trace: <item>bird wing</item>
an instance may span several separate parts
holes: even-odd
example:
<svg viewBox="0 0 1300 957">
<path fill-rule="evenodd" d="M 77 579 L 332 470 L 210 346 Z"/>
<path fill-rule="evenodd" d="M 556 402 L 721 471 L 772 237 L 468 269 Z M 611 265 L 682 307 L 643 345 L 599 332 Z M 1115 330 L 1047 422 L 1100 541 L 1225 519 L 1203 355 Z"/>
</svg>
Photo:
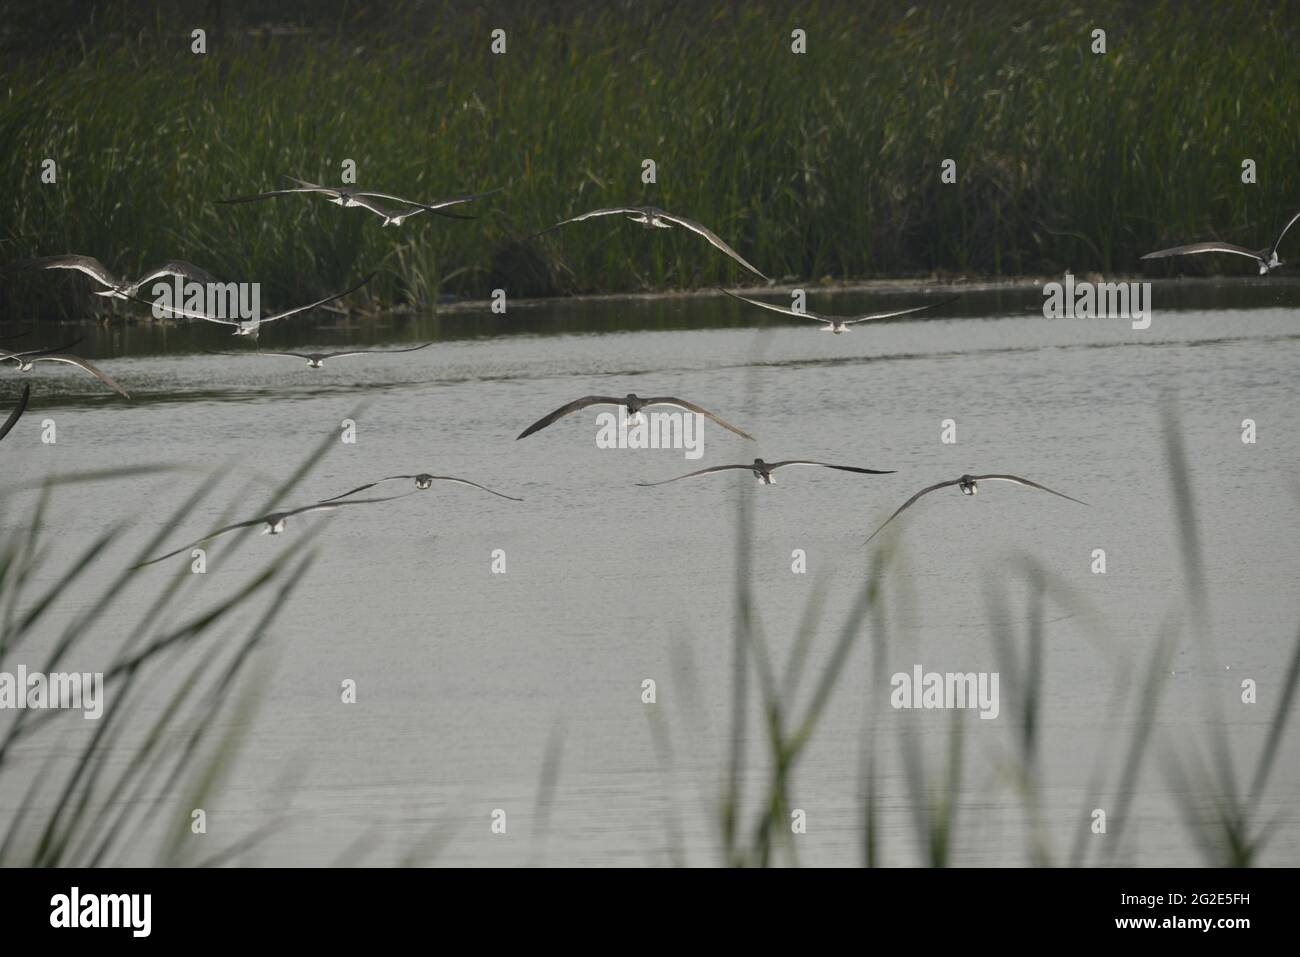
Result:
<svg viewBox="0 0 1300 957">
<path fill-rule="evenodd" d="M 7 350 L 0 350 L 0 361 L 7 359 L 20 360 L 27 357 L 44 355 L 65 352 L 85 340 L 85 335 L 66 344 L 41 350 L 30 350 L 19 352 L 14 352 Z"/>
<path fill-rule="evenodd" d="M 645 210 L 641 208 L 631 207 L 612 207 L 596 209 L 583 214 L 560 221 L 534 234 L 530 238 L 534 238 L 554 230 L 565 225 L 597 217 L 621 214 L 644 214 Z"/>
<path fill-rule="evenodd" d="M 374 499 L 359 499 L 348 501 L 337 501 L 338 497 L 278 513 L 285 517 L 317 511 L 330 510 L 346 506 L 378 503 L 391 501 L 406 497 L 406 495 L 401 495 Z"/>
<path fill-rule="evenodd" d="M 328 510 L 355 504 L 370 504 L 395 500 L 406 496 L 394 496 L 377 499 L 365 499 L 348 502 L 341 502 L 328 500 L 293 509 L 268 513 L 256 518 L 223 527 L 183 547 L 153 559 L 141 563 L 133 567 L 139 568 L 164 560 L 228 532 L 264 523 L 274 517 L 284 518 L 313 511 Z"/>
<path fill-rule="evenodd" d="M 747 464 L 735 464 L 710 467 L 658 482 L 640 483 L 634 483 L 641 487 L 650 487 L 669 483 L 688 478 L 730 470 L 752 471 L 754 466 Z"/>
<path fill-rule="evenodd" d="M 891 522 L 922 497 L 930 493 L 943 488 L 960 484 L 961 479 L 955 479 L 934 484 L 921 490 L 906 501 L 883 523 L 865 540 L 864 544 L 869 542 L 877 535 Z"/>
<path fill-rule="evenodd" d="M 1244 256 L 1258 261 L 1262 258 L 1258 251 L 1254 251 L 1238 245 L 1215 241 L 1208 241 L 1159 250 L 1142 256 L 1143 260 L 1204 253 L 1228 253 Z"/>
<path fill-rule="evenodd" d="M 130 399 L 130 395 L 126 390 L 110 377 L 86 360 L 78 356 L 63 354 L 49 354 L 30 357 L 30 361 L 51 361 L 62 362 L 76 366 L 91 374 L 125 397 Z"/>
<path fill-rule="evenodd" d="M 514 501 L 523 501 L 523 499 L 502 493 L 475 482 L 461 478 L 449 476 L 435 475 L 429 475 L 428 477 L 434 480 L 440 480 L 474 487 L 500 497 Z"/>
<path fill-rule="evenodd" d="M 203 350 L 209 354 L 227 356 L 235 356 L 239 357 L 248 356 L 277 357 L 289 357 L 306 360 L 310 360 L 312 356 L 305 354 L 290 352 L 280 352 L 261 350 L 252 350 L 236 352 L 229 351 L 207 350 Z"/>
<path fill-rule="evenodd" d="M 99 261 L 92 257 L 73 254 L 35 258 L 14 263 L 10 268 L 69 269 L 84 273 L 103 285 L 110 287 L 118 287 L 122 282 Z"/>
<path fill-rule="evenodd" d="M 987 475 L 975 475 L 970 477 L 978 481 L 993 480 L 1006 481 L 1047 492 L 1080 504 L 1087 505 L 1088 503 L 1064 494 L 1032 481 L 1018 476 L 1007 474 L 991 474 Z"/>
<path fill-rule="evenodd" d="M 412 474 L 387 477 L 355 488 L 344 493 L 322 500 L 322 504 L 337 501 L 387 482 L 399 480 L 412 480 L 416 476 Z"/>
<path fill-rule="evenodd" d="M 233 318 L 217 318 L 203 313 L 190 311 L 183 307 L 171 305 L 159 302 L 153 302 L 128 293 L 127 298 L 152 309 L 156 307 L 166 311 L 174 316 L 180 316 L 222 324 L 238 326 L 243 325 L 244 321 Z"/>
<path fill-rule="evenodd" d="M 700 406 L 688 401 L 674 397 L 654 397 L 645 400 L 647 405 L 668 405 L 678 407 L 691 412 L 703 415 L 719 425 L 746 439 L 753 440 L 753 436 L 724 420 Z"/>
<path fill-rule="evenodd" d="M 848 324 L 854 324 L 862 322 L 896 317 L 934 308 L 955 301 L 957 297 L 951 297 L 944 300 L 902 310 L 860 316 L 844 321 Z"/>
<path fill-rule="evenodd" d="M 253 526 L 264 522 L 273 515 L 279 513 L 269 513 L 268 515 L 229 525 L 216 530 L 182 547 L 157 557 L 139 563 L 133 568 L 141 568 L 165 560 L 195 547 L 203 543 L 235 530 Z"/>
<path fill-rule="evenodd" d="M 472 201 L 500 192 L 503 188 L 499 187 L 483 192 L 457 195 L 441 199 L 428 203 L 424 203 L 389 194 L 371 191 L 361 191 L 353 193 L 353 197 L 364 196 L 390 200 L 432 212 L 436 212 L 450 206 L 457 205 Z"/>
<path fill-rule="evenodd" d="M 624 400 L 616 397 L 592 395 L 581 398 L 562 406 L 535 422 L 522 432 L 516 439 L 519 440 L 545 428 L 559 419 L 567 415 L 593 405 L 602 404 L 622 405 Z"/>
<path fill-rule="evenodd" d="M 204 284 L 215 282 L 215 278 L 205 270 L 187 262 L 179 260 L 170 260 L 150 271 L 128 287 L 129 291 L 133 293 L 151 281 L 166 276 L 176 276 Z"/>
<path fill-rule="evenodd" d="M 846 471 L 865 474 L 894 474 L 895 470 L 875 470 L 857 467 L 843 466 L 808 460 L 786 460 L 768 464 L 771 470 L 787 466 L 796 465 L 817 466 Z"/>
<path fill-rule="evenodd" d="M 28 383 L 24 388 L 19 400 L 18 404 L 11 412 L 5 422 L 0 428 L 0 439 L 3 439 L 11 430 L 24 413 L 26 409 L 30 395 L 31 387 Z"/>
<path fill-rule="evenodd" d="M 335 191 L 313 186 L 302 188 L 289 188 L 274 190 L 226 199 L 218 200 L 218 204 L 240 204 L 258 201 L 276 196 L 285 195 L 323 192 L 328 194 Z"/>
<path fill-rule="evenodd" d="M 301 188 L 293 191 L 322 193 L 327 195 L 342 196 L 341 190 L 302 180 L 292 176 L 287 176 L 286 178 L 297 184 Z"/>
<path fill-rule="evenodd" d="M 1269 251 L 1271 255 L 1275 254 L 1283 238 L 1289 230 L 1300 218 L 1300 212 L 1297 212 L 1282 230 Z"/>
<path fill-rule="evenodd" d="M 825 322 L 837 321 L 832 317 L 825 316 L 815 312 L 807 311 L 800 312 L 792 308 L 749 298 L 722 289 L 721 291 L 735 299 L 776 312 L 802 318 L 810 318 Z"/>
<path fill-rule="evenodd" d="M 377 354 L 381 355 L 413 352 L 418 351 L 433 345 L 432 341 L 415 347 L 396 349 L 367 349 L 326 353 L 320 356 L 321 360 L 367 354 Z"/>
<path fill-rule="evenodd" d="M 656 215 L 660 219 L 675 223 L 702 236 L 716 248 L 723 252 L 750 271 L 766 281 L 770 281 L 768 278 L 713 232 L 701 224 L 687 218 L 660 211 Z"/>
<path fill-rule="evenodd" d="M 277 320 L 309 310 L 344 297 L 366 285 L 377 273 L 372 272 L 351 288 L 308 304 L 260 319 L 261 323 Z"/>
</svg>

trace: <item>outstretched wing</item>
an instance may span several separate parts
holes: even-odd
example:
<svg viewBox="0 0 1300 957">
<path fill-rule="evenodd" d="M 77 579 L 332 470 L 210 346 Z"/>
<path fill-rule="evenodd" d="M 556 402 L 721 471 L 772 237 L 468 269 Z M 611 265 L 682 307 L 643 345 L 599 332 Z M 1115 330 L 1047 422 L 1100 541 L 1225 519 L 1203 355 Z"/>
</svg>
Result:
<svg viewBox="0 0 1300 957">
<path fill-rule="evenodd" d="M 656 215 L 660 219 L 675 223 L 703 237 L 712 245 L 726 254 L 745 268 L 766 281 L 772 281 L 762 273 L 719 237 L 705 226 L 690 219 L 660 211 Z"/>
<path fill-rule="evenodd" d="M 951 297 L 944 300 L 902 310 L 860 316 L 845 320 L 846 324 L 854 324 L 868 321 L 891 318 L 910 314 L 934 308 L 955 301 L 957 297 Z"/>
<path fill-rule="evenodd" d="M 895 470 L 875 470 L 858 467 L 843 466 L 808 460 L 787 460 L 769 464 L 769 468 L 773 470 L 783 467 L 794 465 L 817 466 L 857 473 L 868 474 L 894 474 Z"/>
<path fill-rule="evenodd" d="M 113 379 L 86 360 L 74 355 L 58 354 L 48 354 L 29 357 L 29 361 L 52 361 L 66 363 L 80 368 L 92 375 L 126 398 L 130 399 L 129 393 Z"/>
<path fill-rule="evenodd" d="M 1080 504 L 1087 505 L 1087 503 L 1022 477 L 1008 474 L 973 475 L 972 478 L 978 481 L 994 480 L 1007 481 L 1027 487 L 1044 491 Z"/>
<path fill-rule="evenodd" d="M 134 293 L 151 281 L 166 276 L 175 276 L 206 285 L 215 282 L 215 278 L 205 270 L 190 263 L 179 260 L 170 260 L 155 268 L 147 273 L 128 287 L 129 292 Z"/>
<path fill-rule="evenodd" d="M 662 481 L 646 483 L 634 483 L 639 487 L 649 487 L 666 484 L 688 478 L 730 470 L 752 471 L 753 465 L 736 464 L 711 467 L 699 470 Z"/>
<path fill-rule="evenodd" d="M 232 531 L 257 525 L 267 521 L 270 515 L 266 515 L 220 528 L 182 547 L 157 557 L 139 563 L 133 568 L 141 568 L 165 560 Z"/>
<path fill-rule="evenodd" d="M 534 238 L 550 232 L 565 225 L 598 217 L 622 214 L 630 214 L 641 215 L 645 213 L 644 209 L 633 207 L 613 207 L 609 208 L 600 208 L 556 223 L 532 235 L 528 238 Z"/>
<path fill-rule="evenodd" d="M 85 335 L 63 345 L 41 350 L 30 350 L 19 352 L 14 352 L 7 350 L 0 350 L 0 361 L 7 359 L 13 359 L 17 361 L 34 356 L 48 355 L 65 352 L 85 340 Z"/>
<path fill-rule="evenodd" d="M 290 352 L 281 352 L 257 350 L 252 350 L 236 352 L 212 350 L 203 350 L 209 354 L 240 357 L 249 356 L 274 357 L 288 357 L 305 360 L 310 360 L 312 356 L 305 354 Z"/>
<path fill-rule="evenodd" d="M 468 216 L 464 216 L 443 212 L 448 207 L 473 201 L 502 191 L 502 186 L 483 192 L 457 195 L 437 200 L 430 203 L 424 203 L 384 193 L 371 191 L 359 191 L 352 194 L 354 198 L 359 197 L 370 197 L 382 199 L 386 199 L 431 212 L 456 218 L 475 218 Z"/>
<path fill-rule="evenodd" d="M 402 480 L 412 480 L 416 477 L 413 475 L 401 475 L 388 477 L 360 486 L 341 494 L 322 500 L 321 504 L 333 502 L 350 497 L 350 496 L 388 482 Z"/>
<path fill-rule="evenodd" d="M 688 411 L 702 415 L 721 426 L 746 439 L 753 440 L 753 436 L 724 420 L 700 406 L 688 401 L 674 397 L 656 397 L 645 399 L 646 405 L 668 405 L 678 407 Z"/>
<path fill-rule="evenodd" d="M 240 204 L 258 201 L 277 196 L 297 194 L 314 193 L 336 194 L 338 192 L 327 188 L 309 184 L 302 187 L 274 190 L 226 199 L 218 200 L 218 204 Z"/>
<path fill-rule="evenodd" d="M 319 356 L 323 360 L 333 358 L 338 358 L 359 355 L 371 354 L 382 355 L 414 352 L 430 347 L 434 343 L 430 342 L 413 347 L 397 349 L 367 349 L 326 353 Z"/>
<path fill-rule="evenodd" d="M 0 440 L 2 440 L 11 430 L 24 413 L 27 407 L 31 390 L 30 384 L 26 384 L 19 399 L 18 405 L 13 409 L 2 426 L 0 426 Z"/>
<path fill-rule="evenodd" d="M 507 495 L 475 482 L 461 478 L 451 476 L 435 475 L 430 475 L 427 477 L 435 480 L 446 481 L 473 487 L 503 498 L 514 501 L 523 501 L 522 498 Z"/>
<path fill-rule="evenodd" d="M 1298 221 L 1300 221 L 1300 212 L 1297 212 L 1282 230 L 1273 244 L 1270 250 L 1270 256 L 1275 255 L 1278 248 L 1283 238 L 1292 226 Z"/>
<path fill-rule="evenodd" d="M 1208 241 L 1159 250 L 1142 256 L 1142 260 L 1165 258 L 1177 256 L 1207 253 L 1226 253 L 1244 256 L 1257 261 L 1261 259 L 1259 252 L 1238 245 L 1215 241 Z"/>
<path fill-rule="evenodd" d="M 30 259 L 12 263 L 7 269 L 67 269 L 81 272 L 91 277 L 101 284 L 110 287 L 117 287 L 121 285 L 121 281 L 94 257 L 72 254 Z"/>
<path fill-rule="evenodd" d="M 904 502 L 900 507 L 865 540 L 864 544 L 869 542 L 877 535 L 891 522 L 925 495 L 940 489 L 960 484 L 961 478 L 938 483 L 923 489 Z"/>
<path fill-rule="evenodd" d="M 833 317 L 825 316 L 821 314 L 807 310 L 800 312 L 792 308 L 749 298 L 721 289 L 722 292 L 731 297 L 758 307 L 764 308 L 782 314 L 803 318 L 809 318 L 824 322 L 831 322 L 836 321 Z"/>
<path fill-rule="evenodd" d="M 581 398 L 560 407 L 537 421 L 524 430 L 516 439 L 519 440 L 545 428 L 559 419 L 570 414 L 593 405 L 602 404 L 623 405 L 624 399 L 608 396 L 597 396 L 593 395 Z"/>
<path fill-rule="evenodd" d="M 356 291 L 368 283 L 377 273 L 372 272 L 351 288 L 308 304 L 263 318 L 259 322 L 265 323 L 301 313 L 325 304 L 342 298 Z"/>
</svg>

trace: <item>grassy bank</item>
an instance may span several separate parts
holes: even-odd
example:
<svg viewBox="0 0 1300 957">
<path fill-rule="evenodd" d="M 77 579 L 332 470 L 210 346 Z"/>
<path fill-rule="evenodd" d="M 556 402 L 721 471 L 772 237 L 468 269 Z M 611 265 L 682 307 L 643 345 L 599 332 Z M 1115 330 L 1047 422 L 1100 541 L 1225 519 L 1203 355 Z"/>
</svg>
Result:
<svg viewBox="0 0 1300 957">
<path fill-rule="evenodd" d="M 1262 246 L 1300 202 L 1298 25 L 1292 8 L 1261 2 L 1061 5 L 1013 3 L 962 4 L 813 3 L 793 14 L 783 3 L 582 5 L 563 15 L 507 4 L 401 5 L 314 17 L 307 4 L 296 33 L 254 32 L 232 14 L 221 24 L 174 13 L 141 21 L 140 5 L 107 6 L 74 42 L 48 43 L 8 58 L 5 96 L 0 103 L 0 176 L 5 185 L 0 259 L 79 251 L 128 274 L 167 258 L 188 258 L 224 278 L 263 282 L 263 301 L 292 305 L 376 267 L 382 273 L 365 293 L 378 303 L 428 305 L 441 293 L 481 296 L 498 286 L 517 296 L 701 286 L 749 280 L 734 264 L 682 230 L 648 233 L 613 218 L 578 224 L 534 241 L 520 239 L 557 219 L 603 205 L 650 202 L 700 219 L 771 276 L 809 279 L 962 272 L 1002 275 L 1080 270 L 1130 271 L 1139 255 L 1162 244 L 1212 236 Z M 419 199 L 499 186 L 505 191 L 477 205 L 472 223 L 420 217 L 385 229 L 374 216 L 298 195 L 237 207 L 215 205 L 220 198 L 282 186 L 285 173 L 337 184 L 343 159 L 356 160 L 359 183 Z M 0 282 L 0 317 L 75 314 L 93 304 L 79 277 L 7 275 Z M 194 27 L 210 30 L 208 54 L 189 53 Z M 1258 185 L 1241 184 L 1242 158 L 1258 163 Z M 58 162 L 58 183 L 40 184 L 41 161 Z M 1108 53 L 1089 51 L 1094 27 L 1106 29 Z M 642 159 L 656 160 L 658 183 L 641 184 Z M 790 52 L 794 28 L 807 30 L 808 53 Z M 507 30 L 507 53 L 490 53 L 490 33 Z M 939 182 L 944 158 L 957 162 L 957 184 Z"/>
</svg>

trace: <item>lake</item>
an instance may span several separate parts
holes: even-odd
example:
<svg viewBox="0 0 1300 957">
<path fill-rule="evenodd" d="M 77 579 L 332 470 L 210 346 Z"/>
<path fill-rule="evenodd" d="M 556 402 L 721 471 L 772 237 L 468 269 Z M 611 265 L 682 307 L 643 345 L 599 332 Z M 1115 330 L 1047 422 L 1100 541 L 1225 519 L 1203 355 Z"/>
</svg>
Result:
<svg viewBox="0 0 1300 957">
<path fill-rule="evenodd" d="M 230 466 L 216 493 L 166 535 L 166 551 L 261 511 L 268 495 L 331 432 L 341 437 L 284 504 L 307 504 L 389 475 L 428 471 L 471 479 L 526 501 L 516 503 L 448 482 L 388 503 L 292 518 L 284 535 L 211 541 L 204 575 L 191 575 L 188 553 L 141 570 L 79 648 L 78 671 L 104 668 L 159 590 L 182 575 L 190 612 L 227 597 L 274 553 L 315 548 L 319 556 L 264 639 L 252 667 L 250 707 L 219 718 L 243 743 L 210 795 L 201 858 L 273 824 L 238 860 L 259 864 L 379 863 L 613 865 L 720 863 L 719 804 L 729 765 L 738 496 L 752 507 L 751 575 L 763 641 L 779 673 L 795 645 L 807 604 L 823 589 L 794 714 L 806 708 L 881 542 L 898 546 L 881 582 L 883 602 L 835 672 L 838 682 L 794 771 L 788 799 L 807 821 L 792 841 L 801 864 L 856 865 L 862 860 L 864 754 L 875 753 L 881 862 L 923 863 L 916 808 L 950 795 L 956 806 L 951 862 L 968 865 L 1028 864 L 1035 832 L 1060 864 L 1079 840 L 1090 864 L 1189 865 L 1202 860 L 1181 814 L 1169 757 L 1205 762 L 1214 728 L 1224 733 L 1241 784 L 1253 773 L 1300 626 L 1300 447 L 1293 434 L 1300 369 L 1300 282 L 1156 282 L 1152 326 L 1139 332 L 1123 319 L 1044 319 L 1040 285 L 957 287 L 958 303 L 837 336 L 718 296 L 614 299 L 512 305 L 504 316 L 470 304 L 425 317 L 290 319 L 262 335 L 263 349 L 436 345 L 414 354 L 343 358 L 314 371 L 298 360 L 208 355 L 250 347 L 213 325 L 50 325 L 5 346 L 32 349 L 86 336 L 78 348 L 133 393 L 130 403 L 69 366 L 0 378 L 6 413 L 24 381 L 33 381 L 31 408 L 0 447 L 6 487 L 32 486 L 55 474 L 149 463 L 199 467 L 57 489 L 43 527 L 49 552 L 32 587 L 37 592 L 116 520 L 131 519 L 113 554 L 129 561 L 214 466 Z M 520 442 L 514 436 L 542 415 L 581 395 L 632 393 L 688 398 L 756 436 L 753 443 L 709 423 L 698 461 L 678 449 L 597 448 L 597 409 L 585 409 Z M 1060 585 L 1044 606 L 1037 831 L 1015 779 L 1022 686 L 1000 663 L 997 641 L 1028 642 L 1027 557 Z M 958 784 L 944 784 L 953 711 L 891 708 L 892 674 L 1002 672 L 999 716 L 959 713 L 964 753 Z M 1208 585 L 1203 618 L 1188 597 L 1161 415 L 1175 408 L 1187 453 Z M 11 818 L 46 760 L 67 761 L 95 724 L 70 714 L 15 748 L 0 779 L 0 822 Z M 1300 734 L 1283 739 L 1259 818 L 1281 817 L 1260 862 L 1300 865 Z M 1144 702 L 1141 684 L 1163 625 L 1185 626 L 1160 686 L 1154 731 L 1118 841 L 1119 775 Z M 160 776 L 154 793 L 114 798 L 138 802 L 150 823 L 115 863 L 149 863 L 189 796 Z M 950 487 L 921 500 L 866 549 L 862 540 L 918 489 L 967 472 L 1021 474 L 1090 504 L 987 481 L 972 500 Z M 897 471 L 877 476 L 814 468 L 783 469 L 772 487 L 735 471 L 649 488 L 634 485 L 762 455 Z M 750 831 L 769 774 L 756 678 L 750 675 L 743 829 Z M 926 297 L 898 283 L 810 296 L 810 308 L 843 313 L 910 306 Z M 3 529 L 20 529 L 37 495 L 31 488 L 10 494 Z M 177 685 L 157 675 L 136 717 L 156 715 Z M 59 630 L 3 662 L 38 668 Z M 58 603 L 51 626 L 76 616 L 80 592 Z M 134 749 L 119 740 L 108 763 L 125 767 Z M 1094 808 L 1109 812 L 1108 834 L 1091 833 Z M 906 771 L 909 752 L 925 766 L 919 784 Z M 883 638 L 883 660 L 868 655 L 872 635 Z M 1255 421 L 1256 442 L 1242 442 L 1244 419 Z M 344 419 L 355 420 L 355 442 L 342 442 Z"/>
</svg>

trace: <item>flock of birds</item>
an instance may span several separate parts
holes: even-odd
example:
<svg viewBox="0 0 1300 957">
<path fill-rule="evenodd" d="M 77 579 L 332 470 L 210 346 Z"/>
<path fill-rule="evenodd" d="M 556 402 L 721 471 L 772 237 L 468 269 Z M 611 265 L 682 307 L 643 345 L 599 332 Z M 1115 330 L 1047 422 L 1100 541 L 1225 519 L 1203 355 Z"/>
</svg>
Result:
<svg viewBox="0 0 1300 957">
<path fill-rule="evenodd" d="M 148 283 L 170 276 L 206 285 L 215 281 L 209 272 L 182 260 L 170 260 L 132 282 L 119 277 L 91 256 L 63 255 L 24 260 L 7 266 L 4 271 L 19 269 L 72 270 L 85 274 L 100 286 L 97 296 L 137 302 L 183 317 L 234 326 L 234 334 L 256 337 L 262 324 L 288 318 L 331 303 L 361 289 L 374 273 L 344 291 L 289 310 L 250 319 L 230 318 L 142 300 L 138 294 Z M 469 215 L 453 212 L 452 208 L 492 195 L 500 189 L 458 195 L 428 203 L 352 186 L 328 187 L 289 177 L 295 186 L 220 201 L 226 204 L 242 204 L 295 194 L 319 195 L 342 208 L 358 207 L 382 218 L 382 226 L 397 226 L 422 213 L 457 219 L 474 219 Z M 374 498 L 354 498 L 358 494 L 391 482 L 413 482 L 416 490 L 427 490 L 440 481 L 466 485 L 512 501 L 523 501 L 464 478 L 426 473 L 388 476 L 309 505 L 281 510 L 222 527 L 187 545 L 141 563 L 151 566 L 228 533 L 263 525 L 263 534 L 281 534 L 291 516 L 392 501 L 414 493 Z M 622 408 L 629 422 L 639 422 L 647 406 L 668 406 L 701 416 L 749 441 L 753 436 L 696 403 L 675 397 L 641 397 L 630 393 L 624 397 L 593 395 L 570 401 L 527 427 L 517 438 L 524 439 L 581 410 L 602 404 Z M 563 220 L 529 237 L 535 238 L 567 225 L 601 217 L 622 215 L 647 229 L 681 228 L 698 235 L 747 270 L 767 282 L 772 281 L 711 230 L 697 221 L 650 206 L 605 207 Z M 637 484 L 645 488 L 728 471 L 749 471 L 760 484 L 775 485 L 774 471 L 791 466 L 810 466 L 868 475 L 893 474 L 893 470 L 882 470 L 799 459 L 768 462 L 756 457 L 752 462 L 712 466 L 660 481 Z M 975 496 L 979 482 L 1006 482 L 1083 504 L 1087 503 L 1029 479 L 1009 474 L 965 474 L 928 486 L 909 498 L 865 540 L 869 543 L 890 523 L 928 494 L 954 486 L 964 495 Z M 779 305 L 721 290 L 731 297 L 756 307 L 822 323 L 822 330 L 841 335 L 860 323 L 912 314 L 954 301 L 950 299 L 894 311 L 848 316 L 828 315 Z M 1270 246 L 1258 251 L 1223 242 L 1201 242 L 1159 250 L 1142 257 L 1150 260 L 1216 252 L 1247 257 L 1256 262 L 1261 276 L 1283 265 L 1277 254 L 1280 242 L 1300 217 L 1297 212 Z M 81 339 L 52 349 L 21 351 L 0 350 L 0 363 L 11 361 L 18 372 L 31 372 L 38 362 L 58 362 L 79 368 L 129 399 L 128 391 L 87 360 L 70 351 Z M 256 356 L 302 360 L 317 370 L 328 360 L 360 355 L 386 355 L 418 351 L 432 346 L 432 342 L 408 348 L 388 350 L 359 349 L 329 352 L 213 352 L 225 356 Z M 31 389 L 28 384 L 0 431 L 0 440 L 12 429 L 27 407 Z"/>
</svg>

